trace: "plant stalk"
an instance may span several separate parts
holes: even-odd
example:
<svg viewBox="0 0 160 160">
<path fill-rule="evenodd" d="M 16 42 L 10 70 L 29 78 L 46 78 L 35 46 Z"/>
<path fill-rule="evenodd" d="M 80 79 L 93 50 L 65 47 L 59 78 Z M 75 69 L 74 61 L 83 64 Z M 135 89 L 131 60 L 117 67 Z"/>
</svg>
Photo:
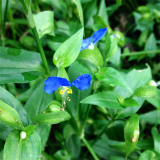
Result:
<svg viewBox="0 0 160 160">
<path fill-rule="evenodd" d="M 160 50 L 155 50 L 151 51 L 144 51 L 134 52 L 122 54 L 121 57 L 131 56 L 135 56 L 148 54 L 152 54 L 156 53 L 160 54 Z"/>
<path fill-rule="evenodd" d="M 26 16 L 28 21 L 29 25 L 31 28 L 37 44 L 39 50 L 43 63 L 45 69 L 47 74 L 50 75 L 50 71 L 49 68 L 44 52 L 43 48 L 41 43 L 36 29 L 35 24 L 32 13 L 30 4 L 26 4 L 24 0 L 20 0 L 24 10 Z"/>
<path fill-rule="evenodd" d="M 94 159 L 95 160 L 99 160 L 99 159 L 95 153 L 90 145 L 87 140 L 83 137 L 82 139 L 83 143 L 84 143 L 90 152 Z"/>
</svg>

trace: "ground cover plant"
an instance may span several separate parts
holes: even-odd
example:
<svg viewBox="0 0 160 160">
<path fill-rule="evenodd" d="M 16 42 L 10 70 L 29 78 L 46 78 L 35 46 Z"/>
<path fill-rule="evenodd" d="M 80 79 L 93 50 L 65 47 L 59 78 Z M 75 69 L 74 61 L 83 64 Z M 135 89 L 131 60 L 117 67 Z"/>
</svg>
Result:
<svg viewBox="0 0 160 160">
<path fill-rule="evenodd" d="M 160 156 L 160 137 L 159 133 L 160 115 L 160 48 L 160 2 L 155 0 L 141 1 L 131 0 L 39 0 L 0 0 L 0 29 L 1 33 L 0 60 L 0 160 L 104 160 L 122 160 L 126 159 L 133 160 L 158 160 Z"/>
</svg>

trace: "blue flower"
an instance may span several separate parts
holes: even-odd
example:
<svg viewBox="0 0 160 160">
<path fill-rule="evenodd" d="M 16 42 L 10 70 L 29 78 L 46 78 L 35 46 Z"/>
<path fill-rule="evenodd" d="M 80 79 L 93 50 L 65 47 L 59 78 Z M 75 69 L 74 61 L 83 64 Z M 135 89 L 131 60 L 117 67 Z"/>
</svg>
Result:
<svg viewBox="0 0 160 160">
<path fill-rule="evenodd" d="M 57 77 L 50 77 L 43 83 L 45 84 L 44 89 L 46 93 L 50 94 L 55 91 L 60 87 L 62 86 L 71 87 L 72 85 L 81 90 L 85 90 L 89 88 L 91 80 L 92 80 L 92 76 L 91 78 L 90 74 L 84 74 L 80 76 L 75 80 L 71 83 L 65 78 Z"/>
<path fill-rule="evenodd" d="M 106 34 L 107 30 L 107 28 L 102 28 L 104 29 L 99 29 L 98 31 L 94 33 L 94 35 L 88 38 L 84 39 L 83 39 L 81 47 L 81 50 L 79 51 L 81 51 L 88 48 L 89 49 L 93 49 L 96 42 L 97 42 Z"/>
</svg>

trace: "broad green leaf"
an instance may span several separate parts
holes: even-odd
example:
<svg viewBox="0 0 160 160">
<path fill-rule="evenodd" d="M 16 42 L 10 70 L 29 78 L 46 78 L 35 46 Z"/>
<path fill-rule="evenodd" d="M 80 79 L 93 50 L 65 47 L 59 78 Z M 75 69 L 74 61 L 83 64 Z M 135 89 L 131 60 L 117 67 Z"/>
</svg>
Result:
<svg viewBox="0 0 160 160">
<path fill-rule="evenodd" d="M 160 90 L 158 89 L 156 89 L 156 93 L 155 97 L 151 98 L 146 98 L 146 102 L 147 101 L 150 103 L 155 107 L 159 109 L 160 109 Z"/>
<path fill-rule="evenodd" d="M 11 126 L 9 126 L 6 124 L 0 121 L 0 139 L 5 140 L 6 140 L 9 134 L 13 129 Z"/>
<path fill-rule="evenodd" d="M 147 150 L 142 153 L 141 154 L 139 158 L 139 160 L 158 160 L 158 158 L 156 158 L 156 154 L 152 151 L 151 150 Z"/>
<path fill-rule="evenodd" d="M 80 21 L 82 25 L 83 28 L 84 26 L 84 21 L 83 16 L 83 12 L 80 0 L 72 0 L 76 5 L 78 10 Z"/>
<path fill-rule="evenodd" d="M 38 125 L 30 125 L 26 127 L 21 130 L 27 133 L 25 134 L 28 136 L 32 133 L 33 133 L 37 126 Z"/>
<path fill-rule="evenodd" d="M 158 110 L 155 110 L 148 112 L 140 115 L 139 118 L 141 120 L 146 122 L 150 124 L 155 124 L 156 122 L 159 124 L 160 124 L 160 120 L 158 117 L 158 122 L 157 119 L 157 115 L 159 117 L 160 115 L 160 111 Z"/>
<path fill-rule="evenodd" d="M 54 21 L 53 23 L 54 19 L 54 12 L 52 11 L 45 11 L 41 12 L 34 16 L 34 20 L 36 25 L 37 32 L 39 36 L 39 38 L 41 38 L 46 34 L 54 35 Z"/>
<path fill-rule="evenodd" d="M 95 24 L 94 23 L 93 17 L 96 13 L 97 15 L 97 1 L 92 1 L 94 0 L 91 1 L 85 5 L 85 6 L 84 10 L 83 8 L 84 16 L 85 27 L 90 27 Z"/>
<path fill-rule="evenodd" d="M 133 96 L 138 97 L 146 98 L 151 97 L 155 97 L 156 93 L 155 90 L 156 92 L 156 86 L 145 85 L 143 86 L 138 88 L 134 91 Z"/>
<path fill-rule="evenodd" d="M 116 85 L 127 88 L 132 94 L 132 91 L 125 81 L 124 80 L 121 74 L 116 70 L 110 67 L 102 67 L 99 73 L 96 73 L 96 75 L 97 79 L 102 81 L 103 82 L 111 84 Z"/>
<path fill-rule="evenodd" d="M 151 130 L 154 141 L 154 146 L 155 152 L 156 150 L 159 154 L 160 152 L 160 133 L 159 135 L 158 131 L 156 127 L 153 127 L 152 130 Z"/>
<path fill-rule="evenodd" d="M 30 97 L 26 103 L 24 107 L 26 111 L 27 112 L 29 117 L 32 118 L 34 116 L 35 116 L 43 111 L 45 110 L 43 109 L 46 109 L 48 105 L 52 100 L 53 96 L 54 95 L 45 93 L 44 88 L 44 80 L 42 80 L 37 86 L 31 94 Z"/>
<path fill-rule="evenodd" d="M 91 74 L 92 78 L 94 78 L 94 72 L 95 74 L 98 70 L 96 66 L 88 62 L 88 61 L 78 59 L 69 67 L 73 68 L 78 72 L 82 74 Z M 75 78 L 77 78 L 76 76 Z"/>
<path fill-rule="evenodd" d="M 87 61 L 92 64 L 94 64 L 97 68 L 98 66 L 98 68 L 103 66 L 103 59 L 101 54 L 98 48 L 96 47 L 95 46 L 93 50 L 89 49 L 85 49 L 81 51 L 78 57 L 78 59 Z"/>
<path fill-rule="evenodd" d="M 111 57 L 110 58 L 108 62 L 110 62 L 115 68 L 119 68 L 121 61 L 121 49 L 122 48 L 118 47 L 117 52 Z"/>
<path fill-rule="evenodd" d="M 138 102 L 134 99 L 130 98 L 128 98 L 122 99 L 124 98 L 118 95 L 118 100 L 121 105 L 125 107 L 132 107 L 139 106 Z"/>
<path fill-rule="evenodd" d="M 68 39 L 68 38 L 69 37 L 64 34 L 56 34 L 56 36 L 52 37 L 54 36 L 48 36 L 47 38 L 47 42 L 50 48 L 54 51 L 56 51 L 62 44 L 62 43 Z"/>
<path fill-rule="evenodd" d="M 28 126 L 30 122 L 29 118 L 24 108 L 20 102 L 11 94 L 2 87 L 0 85 L 0 94 L 1 92 L 0 96 L 0 100 L 1 100 L 10 106 L 17 111 L 20 117 L 21 121 L 22 122 L 24 126 Z"/>
<path fill-rule="evenodd" d="M 75 131 L 71 124 L 66 124 L 63 129 L 63 136 L 66 141 L 68 141 L 68 139 L 73 135 L 77 133 Z"/>
<path fill-rule="evenodd" d="M 145 84 L 146 83 L 152 78 L 151 71 L 150 67 L 149 66 L 145 69 L 141 70 L 134 70 L 136 69 L 131 70 L 128 74 L 124 74 L 123 78 L 124 78 L 126 82 L 130 87 L 133 91 L 137 88 Z M 135 106 L 137 107 L 130 107 L 123 109 L 119 115 L 118 114 L 118 118 L 124 118 L 132 115 L 137 112 L 142 105 L 144 101 L 144 99 L 142 98 L 135 97 L 134 99 L 138 102 L 140 106 L 139 107 Z M 130 97 L 133 94 L 127 90 L 126 89 L 119 86 L 118 86 L 114 89 L 114 93 L 115 91 L 116 93 L 124 98 Z"/>
<path fill-rule="evenodd" d="M 124 133 L 125 143 L 126 157 L 128 157 L 128 156 L 134 149 L 138 141 L 139 135 L 139 118 L 137 114 L 132 115 L 129 119 L 128 119 L 124 128 Z"/>
<path fill-rule="evenodd" d="M 37 115 L 32 118 L 33 123 L 39 123 L 52 124 L 56 124 L 70 119 L 70 115 L 65 111 L 56 111 L 58 112 L 46 113 L 42 113 Z"/>
<path fill-rule="evenodd" d="M 0 120 L 4 123 L 10 126 L 11 126 L 16 129 L 22 129 L 23 127 L 23 125 L 20 119 L 20 117 L 16 110 L 7 104 L 0 100 Z"/>
<path fill-rule="evenodd" d="M 20 139 L 20 132 L 17 130 L 13 130 L 8 137 L 5 144 L 4 149 L 4 157 L 3 155 L 4 160 L 22 160 L 36 160 L 40 159 L 41 147 L 41 142 L 40 137 L 36 131 L 35 131 L 24 139 Z"/>
<path fill-rule="evenodd" d="M 92 147 L 95 153 L 101 157 L 101 158 L 106 159 L 106 157 L 112 156 L 115 155 L 113 156 L 123 157 L 125 156 L 124 153 L 121 152 L 116 150 L 116 149 L 111 148 L 110 145 L 113 144 L 113 140 L 112 142 L 111 140 L 112 143 L 109 143 L 110 140 L 108 139 L 100 139 L 92 146 L 94 147 Z"/>
<path fill-rule="evenodd" d="M 8 48 L 0 47 L 0 84 L 9 83 L 26 83 L 34 80 L 40 77 L 44 72 L 44 68 L 43 68 L 41 63 L 42 63 L 40 55 L 38 53 L 30 51 L 27 51 L 19 49 Z"/>
<path fill-rule="evenodd" d="M 107 25 L 109 25 L 108 19 L 108 15 L 106 9 L 105 0 L 101 0 L 99 9 L 98 14 L 98 16 L 101 16 L 104 20 Z"/>
<path fill-rule="evenodd" d="M 81 29 L 66 41 L 61 45 L 55 53 L 53 58 L 53 62 L 57 67 L 61 66 L 63 67 L 67 67 L 73 63 L 76 59 L 77 58 L 80 51 L 81 46 L 82 42 L 83 34 L 83 28 Z"/>
<path fill-rule="evenodd" d="M 155 33 L 151 33 L 151 35 L 149 36 L 145 45 L 145 48 L 143 48 L 147 51 L 156 50 L 157 48 L 156 42 L 156 38 L 154 34 Z M 154 57 L 152 56 L 156 54 L 154 54 L 150 55 L 148 56 L 150 57 Z"/>
<path fill-rule="evenodd" d="M 66 147 L 68 151 L 68 152 L 72 157 L 73 160 L 77 160 L 81 152 L 81 141 L 77 135 L 78 134 L 73 134 L 75 135 L 71 135 L 71 136 L 67 142 L 66 143 Z"/>
<path fill-rule="evenodd" d="M 109 52 L 104 53 L 106 54 L 106 58 L 107 60 L 114 55 L 117 51 L 118 47 L 117 43 L 117 39 L 115 35 L 111 40 L 110 48 Z M 107 39 L 106 38 L 106 40 L 107 40 Z M 106 43 L 107 43 L 107 42 L 106 41 Z M 108 45 L 109 45 L 109 44 L 108 43 Z"/>
<path fill-rule="evenodd" d="M 36 126 L 36 131 L 37 131 L 41 138 L 41 150 L 45 150 L 44 149 L 48 140 L 51 128 L 51 125 L 49 124 L 38 124 L 37 128 Z"/>
<path fill-rule="evenodd" d="M 108 108 L 112 108 L 123 109 L 123 107 L 119 104 L 117 94 L 113 92 L 108 91 L 106 92 L 102 92 L 91 95 L 81 101 L 81 103 L 96 105 Z"/>
</svg>

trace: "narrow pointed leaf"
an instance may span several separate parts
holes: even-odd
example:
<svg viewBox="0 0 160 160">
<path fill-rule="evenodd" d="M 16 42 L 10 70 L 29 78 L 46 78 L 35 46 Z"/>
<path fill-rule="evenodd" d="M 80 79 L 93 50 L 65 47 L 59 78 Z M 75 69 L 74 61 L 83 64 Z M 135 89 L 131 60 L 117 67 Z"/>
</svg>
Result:
<svg viewBox="0 0 160 160">
<path fill-rule="evenodd" d="M 76 59 L 77 58 L 80 51 L 81 46 L 82 42 L 83 34 L 83 28 L 81 29 L 71 37 L 62 44 L 55 53 L 53 59 L 53 63 L 58 67 L 60 66 L 67 67 L 73 63 Z"/>
</svg>

